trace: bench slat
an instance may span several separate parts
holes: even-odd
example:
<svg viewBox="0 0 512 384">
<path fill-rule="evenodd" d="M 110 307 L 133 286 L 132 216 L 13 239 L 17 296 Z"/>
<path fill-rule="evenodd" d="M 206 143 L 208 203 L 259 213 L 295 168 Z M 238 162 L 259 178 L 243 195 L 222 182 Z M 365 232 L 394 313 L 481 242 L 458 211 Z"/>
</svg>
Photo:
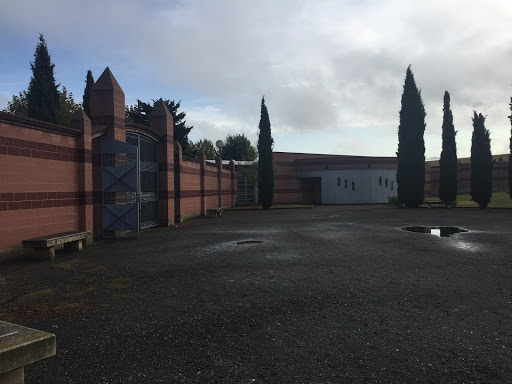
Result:
<svg viewBox="0 0 512 384">
<path fill-rule="evenodd" d="M 30 239 L 21 241 L 24 248 L 44 248 L 75 241 L 83 240 L 90 236 L 90 232 L 65 232 L 63 233 L 57 234 Z"/>
</svg>

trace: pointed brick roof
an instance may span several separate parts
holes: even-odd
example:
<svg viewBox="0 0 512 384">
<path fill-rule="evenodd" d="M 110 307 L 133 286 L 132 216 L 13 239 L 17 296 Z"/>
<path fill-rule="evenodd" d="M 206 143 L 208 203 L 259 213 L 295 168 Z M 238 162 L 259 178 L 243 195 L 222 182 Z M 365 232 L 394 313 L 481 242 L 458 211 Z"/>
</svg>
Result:
<svg viewBox="0 0 512 384">
<path fill-rule="evenodd" d="M 114 76 L 110 70 L 108 65 L 102 74 L 95 83 L 92 88 L 93 89 L 117 89 L 121 91 L 122 93 L 122 90 Z"/>
<path fill-rule="evenodd" d="M 163 115 L 172 116 L 170 113 L 170 112 L 165 104 L 162 99 L 161 99 L 157 101 L 150 115 L 151 116 L 165 116 Z"/>
<path fill-rule="evenodd" d="M 75 112 L 73 116 L 72 120 L 76 120 L 80 121 L 84 120 L 85 121 L 90 121 L 90 119 L 82 108 L 81 108 Z"/>
</svg>

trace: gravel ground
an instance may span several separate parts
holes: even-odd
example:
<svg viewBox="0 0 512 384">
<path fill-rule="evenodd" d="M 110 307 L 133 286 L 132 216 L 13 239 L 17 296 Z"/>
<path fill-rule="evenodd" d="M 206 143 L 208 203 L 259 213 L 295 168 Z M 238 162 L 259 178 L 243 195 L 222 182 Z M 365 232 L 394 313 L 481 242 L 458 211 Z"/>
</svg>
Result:
<svg viewBox="0 0 512 384">
<path fill-rule="evenodd" d="M 26 367 L 26 383 L 177 383 L 181 382 L 232 383 L 512 383 L 512 257 L 511 210 L 445 209 L 401 209 L 389 206 L 323 206 L 312 209 L 263 211 L 232 211 L 217 219 L 195 218 L 175 228 L 160 228 L 144 231 L 139 240 L 99 242 L 80 253 L 58 253 L 54 262 L 22 262 L 0 265 L 0 319 L 57 334 L 57 356 Z M 408 225 L 459 226 L 470 231 L 445 238 L 400 230 Z"/>
</svg>

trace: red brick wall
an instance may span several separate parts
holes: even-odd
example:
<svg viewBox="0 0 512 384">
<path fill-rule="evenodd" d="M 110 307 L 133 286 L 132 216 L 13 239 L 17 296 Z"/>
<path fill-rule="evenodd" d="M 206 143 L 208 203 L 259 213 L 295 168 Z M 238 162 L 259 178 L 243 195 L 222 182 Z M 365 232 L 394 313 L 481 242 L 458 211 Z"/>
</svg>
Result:
<svg viewBox="0 0 512 384">
<path fill-rule="evenodd" d="M 181 168 L 181 183 L 180 187 L 181 207 L 181 214 L 184 218 L 194 216 L 199 216 L 201 213 L 201 165 L 200 160 L 184 159 Z"/>
<path fill-rule="evenodd" d="M 317 155 L 313 155 L 293 153 L 273 152 L 273 161 L 275 165 L 274 186 L 274 193 L 273 202 L 274 204 L 281 203 L 295 203 L 302 202 L 302 183 L 296 176 L 296 167 L 295 160 L 304 156 L 308 157 L 311 156 L 319 156 Z"/>
<path fill-rule="evenodd" d="M 223 166 L 222 169 L 222 207 L 230 207 L 236 205 L 233 199 L 236 195 L 236 191 L 233 190 L 232 185 L 232 175 L 230 166 Z M 217 204 L 215 207 L 218 206 L 218 201 Z M 207 208 L 212 208 L 211 206 Z M 217 190 L 218 192 L 218 187 Z"/>
<path fill-rule="evenodd" d="M 76 130 L 18 117 L 0 112 L 0 249 L 19 246 L 22 240 L 55 233 L 80 229 L 80 202 L 86 204 L 84 193 L 80 191 L 80 166 L 85 160 L 78 141 L 80 133 Z M 87 157 L 90 159 L 90 150 Z"/>
<path fill-rule="evenodd" d="M 205 181 L 204 185 L 205 193 L 205 203 L 206 209 L 210 208 L 214 208 L 218 207 L 218 170 L 217 166 L 207 163 L 206 162 L 205 169 Z"/>
<path fill-rule="evenodd" d="M 497 155 L 493 156 L 495 162 L 492 170 L 493 180 L 493 191 L 496 192 L 504 191 L 508 192 L 508 154 L 503 155 Z M 440 170 L 438 161 L 434 162 L 426 162 L 425 179 L 425 196 L 434 197 L 439 197 L 439 186 Z M 471 166 L 469 158 L 459 159 L 458 168 L 458 173 L 457 177 L 458 191 L 459 194 L 469 194 L 471 190 Z"/>
</svg>

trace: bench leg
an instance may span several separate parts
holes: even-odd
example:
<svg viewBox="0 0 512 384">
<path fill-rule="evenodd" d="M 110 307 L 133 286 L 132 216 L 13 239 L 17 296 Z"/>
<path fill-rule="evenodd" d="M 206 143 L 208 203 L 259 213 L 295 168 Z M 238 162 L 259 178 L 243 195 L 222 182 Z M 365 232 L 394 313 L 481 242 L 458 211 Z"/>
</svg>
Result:
<svg viewBox="0 0 512 384">
<path fill-rule="evenodd" d="M 0 381 L 1 383 L 10 384 L 23 384 L 24 382 L 24 369 L 25 368 L 22 367 L 0 374 Z"/>
<path fill-rule="evenodd" d="M 64 244 L 64 249 L 67 251 L 82 251 L 83 247 L 83 240 L 78 240 L 68 243 Z"/>
<path fill-rule="evenodd" d="M 55 248 L 53 247 L 49 247 L 47 248 L 34 248 L 34 253 L 36 257 L 45 260 L 53 260 L 55 257 Z"/>
</svg>

